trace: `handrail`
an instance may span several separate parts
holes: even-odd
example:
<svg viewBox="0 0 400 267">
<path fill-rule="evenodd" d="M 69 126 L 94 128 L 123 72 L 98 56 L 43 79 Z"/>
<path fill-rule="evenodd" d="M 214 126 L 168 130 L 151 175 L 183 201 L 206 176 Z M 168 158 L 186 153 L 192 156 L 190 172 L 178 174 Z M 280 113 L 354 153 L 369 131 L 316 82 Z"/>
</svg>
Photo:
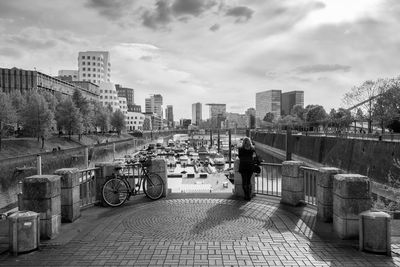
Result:
<svg viewBox="0 0 400 267">
<path fill-rule="evenodd" d="M 300 174 L 303 178 L 303 183 L 304 201 L 308 204 L 316 206 L 317 204 L 317 177 L 318 169 L 304 166 L 300 167 Z"/>
<path fill-rule="evenodd" d="M 274 163 L 266 163 L 262 162 L 260 165 L 261 169 L 261 173 L 255 176 L 255 192 L 258 194 L 270 195 L 275 196 L 281 196 L 281 192 L 282 170 L 282 164 Z"/>
</svg>

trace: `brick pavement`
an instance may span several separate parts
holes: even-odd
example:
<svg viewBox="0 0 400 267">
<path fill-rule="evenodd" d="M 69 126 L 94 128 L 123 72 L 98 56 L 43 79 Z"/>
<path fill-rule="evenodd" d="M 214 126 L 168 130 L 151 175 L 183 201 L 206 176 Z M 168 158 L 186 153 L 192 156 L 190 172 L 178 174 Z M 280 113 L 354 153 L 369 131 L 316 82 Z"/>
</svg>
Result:
<svg viewBox="0 0 400 267">
<path fill-rule="evenodd" d="M 276 199 L 258 196 L 249 202 L 228 198 L 195 197 L 182 194 L 153 202 L 149 202 L 144 199 L 130 202 L 119 208 L 94 207 L 83 211 L 82 218 L 71 224 L 63 224 L 60 236 L 50 241 L 42 242 L 40 250 L 15 256 L 4 253 L 0 255 L 0 266 L 215 266 L 400 266 L 400 256 L 395 253 L 390 257 L 362 252 L 358 251 L 357 242 L 339 240 L 328 234 L 317 235 L 315 231 L 318 227 L 315 220 L 315 210 L 304 208 L 293 209 L 282 207 Z M 399 245 L 393 244 L 394 252 Z"/>
</svg>

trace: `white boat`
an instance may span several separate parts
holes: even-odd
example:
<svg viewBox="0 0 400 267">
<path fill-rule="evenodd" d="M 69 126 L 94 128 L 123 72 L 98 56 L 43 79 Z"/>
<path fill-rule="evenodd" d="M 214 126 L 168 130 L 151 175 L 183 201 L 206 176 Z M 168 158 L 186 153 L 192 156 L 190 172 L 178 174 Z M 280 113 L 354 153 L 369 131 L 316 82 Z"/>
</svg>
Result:
<svg viewBox="0 0 400 267">
<path fill-rule="evenodd" d="M 167 159 L 167 165 L 168 167 L 175 166 L 176 166 L 176 161 L 175 157 L 171 156 L 173 157 L 169 156 Z"/>
<path fill-rule="evenodd" d="M 221 166 L 225 165 L 225 159 L 223 155 L 219 153 L 217 153 L 213 160 L 215 165 Z"/>
<path fill-rule="evenodd" d="M 183 155 L 179 157 L 179 161 L 181 165 L 181 166 L 185 166 L 188 165 L 189 161 L 189 157 L 187 155 Z"/>
</svg>

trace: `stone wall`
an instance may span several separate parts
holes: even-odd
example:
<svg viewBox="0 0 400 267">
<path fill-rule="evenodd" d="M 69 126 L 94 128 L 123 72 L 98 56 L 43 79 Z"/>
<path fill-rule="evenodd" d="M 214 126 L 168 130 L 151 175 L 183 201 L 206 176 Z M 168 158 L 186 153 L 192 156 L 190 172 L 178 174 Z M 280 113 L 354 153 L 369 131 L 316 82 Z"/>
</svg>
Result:
<svg viewBox="0 0 400 267">
<path fill-rule="evenodd" d="M 36 174 L 36 165 L 37 155 L 30 155 L 2 160 L 0 162 L 0 210 L 16 203 L 17 199 L 18 188 L 17 183 L 24 178 Z M 84 168 L 84 154 L 85 146 L 68 149 L 58 151 L 41 153 L 42 161 L 42 174 L 52 174 L 55 170 L 65 168 Z M 89 149 L 89 160 L 93 163 L 90 165 L 94 166 L 93 162 L 100 161 L 112 161 L 113 157 L 113 143 L 97 144 Z M 125 154 L 133 148 L 135 144 L 133 139 L 114 142 L 116 154 Z M 137 146 L 143 145 L 143 140 L 137 140 L 136 143 Z M 18 169 L 22 169 L 22 171 L 15 171 Z"/>
<path fill-rule="evenodd" d="M 380 183 L 389 184 L 397 180 L 400 175 L 400 143 L 389 142 L 374 140 L 367 140 L 312 136 L 298 135 L 292 135 L 292 141 L 293 153 L 325 165 L 339 168 L 347 172 L 358 173 L 367 176 Z M 255 141 L 280 149 L 285 150 L 286 146 L 286 136 L 283 134 L 269 133 L 254 133 L 252 137 Z"/>
</svg>

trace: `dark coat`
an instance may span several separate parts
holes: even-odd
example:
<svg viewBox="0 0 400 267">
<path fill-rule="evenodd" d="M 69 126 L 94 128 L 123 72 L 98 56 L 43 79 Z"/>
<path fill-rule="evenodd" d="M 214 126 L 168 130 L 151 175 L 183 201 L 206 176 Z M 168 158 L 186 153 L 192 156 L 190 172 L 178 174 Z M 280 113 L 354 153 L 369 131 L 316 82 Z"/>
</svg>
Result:
<svg viewBox="0 0 400 267">
<path fill-rule="evenodd" d="M 255 162 L 253 156 L 255 154 L 255 150 L 253 149 L 246 149 L 242 147 L 238 149 L 238 156 L 240 160 L 239 168 L 239 172 L 241 173 L 248 172 L 253 172 Z"/>
</svg>

